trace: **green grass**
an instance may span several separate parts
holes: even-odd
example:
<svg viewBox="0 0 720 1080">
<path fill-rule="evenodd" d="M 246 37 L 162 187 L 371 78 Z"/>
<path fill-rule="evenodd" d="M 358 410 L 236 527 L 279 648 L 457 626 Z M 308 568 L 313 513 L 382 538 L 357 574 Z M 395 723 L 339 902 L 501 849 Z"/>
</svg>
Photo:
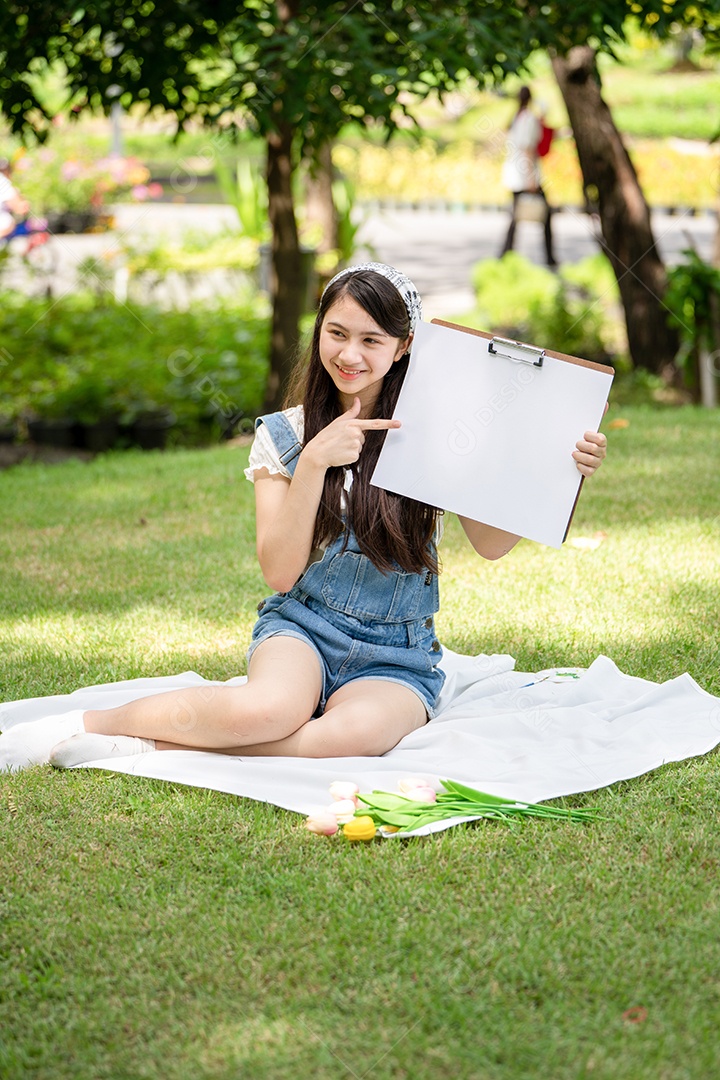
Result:
<svg viewBox="0 0 720 1080">
<path fill-rule="evenodd" d="M 673 70 L 673 57 L 669 50 L 634 51 L 630 49 L 619 49 L 619 62 L 608 56 L 599 56 L 603 98 L 610 107 L 617 127 L 628 137 L 657 139 L 674 138 L 709 140 L 720 130 L 720 71 L 716 60 L 706 55 L 695 70 L 681 71 Z M 449 142 L 461 137 L 478 138 L 477 111 L 504 128 L 512 112 L 512 100 L 523 82 L 531 86 L 536 103 L 544 102 L 549 122 L 554 126 L 568 125 L 568 118 L 559 88 L 547 53 L 539 52 L 531 58 L 528 72 L 521 77 L 510 78 L 497 92 L 474 93 L 470 85 L 464 96 L 467 104 L 474 107 L 453 121 L 442 117 L 442 109 L 429 103 L 422 107 L 427 127 L 441 140 Z"/>
<path fill-rule="evenodd" d="M 9 1080 L 156 1080 L 314 1077 L 535 1079 L 680 1080 L 715 1075 L 720 1005 L 718 919 L 720 852 L 716 823 L 719 758 L 711 754 L 571 801 L 598 806 L 607 819 L 587 826 L 531 821 L 513 829 L 482 822 L 423 839 L 352 846 L 307 835 L 297 814 L 218 793 L 95 771 L 58 773 L 44 767 L 0 779 L 0 1075 Z M 149 455 L 131 452 L 53 467 L 22 466 L 0 474 L 0 683 L 3 700 L 71 690 L 78 685 L 193 668 L 209 678 L 240 674 L 256 602 L 264 591 L 253 557 L 252 489 L 241 476 L 248 450 L 220 448 Z M 629 673 L 661 681 L 687 670 L 708 690 L 720 694 L 717 635 L 720 478 L 716 415 L 698 409 L 614 408 L 630 426 L 610 432 L 611 457 L 580 499 L 572 536 L 608 535 L 596 551 L 522 544 L 506 560 L 487 565 L 463 549 L 456 527 L 448 525 L 440 633 L 447 646 L 467 652 L 511 652 L 522 669 L 587 663 L 603 651 Z"/>
</svg>

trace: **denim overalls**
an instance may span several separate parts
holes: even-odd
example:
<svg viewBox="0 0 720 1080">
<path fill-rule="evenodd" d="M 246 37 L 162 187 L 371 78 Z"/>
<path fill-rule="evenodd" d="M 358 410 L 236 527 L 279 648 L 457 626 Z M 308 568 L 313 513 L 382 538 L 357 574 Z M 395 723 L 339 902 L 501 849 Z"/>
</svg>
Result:
<svg viewBox="0 0 720 1080">
<path fill-rule="evenodd" d="M 257 606 L 260 616 L 253 630 L 248 660 L 259 643 L 276 634 L 296 637 L 310 645 L 318 656 L 323 674 L 323 689 L 317 716 L 333 692 L 349 682 L 361 679 L 387 680 L 406 685 L 422 699 L 429 717 L 435 715 L 435 704 L 446 676 L 437 666 L 443 652 L 435 634 L 433 617 L 439 606 L 437 575 L 430 573 L 382 572 L 361 552 L 352 530 L 343 552 L 344 533 L 330 542 L 318 560 L 309 564 L 290 592 L 272 595 Z M 255 426 L 264 423 L 280 456 L 281 463 L 293 474 L 302 448 L 293 427 L 281 412 L 259 418 Z"/>
</svg>

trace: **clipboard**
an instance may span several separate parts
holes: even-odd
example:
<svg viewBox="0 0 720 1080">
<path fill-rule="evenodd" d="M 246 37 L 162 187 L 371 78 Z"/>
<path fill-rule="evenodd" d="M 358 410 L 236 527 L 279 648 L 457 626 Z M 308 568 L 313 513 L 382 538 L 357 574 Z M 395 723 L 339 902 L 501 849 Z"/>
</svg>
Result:
<svg viewBox="0 0 720 1080">
<path fill-rule="evenodd" d="M 614 374 L 612 367 L 439 320 L 417 324 L 408 369 L 393 415 L 403 426 L 388 431 L 371 480 L 371 484 L 553 547 L 560 548 L 568 532 L 583 480 L 571 455 L 586 430 L 599 430 Z"/>
</svg>

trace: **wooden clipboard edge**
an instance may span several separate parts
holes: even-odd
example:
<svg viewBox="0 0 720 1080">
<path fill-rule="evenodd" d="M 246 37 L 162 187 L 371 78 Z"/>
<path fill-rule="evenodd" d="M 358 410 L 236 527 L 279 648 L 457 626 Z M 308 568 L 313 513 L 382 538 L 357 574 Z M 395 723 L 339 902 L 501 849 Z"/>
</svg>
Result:
<svg viewBox="0 0 720 1080">
<path fill-rule="evenodd" d="M 585 476 L 581 474 L 576 496 L 571 510 L 563 537 L 562 541 L 563 545 L 567 539 L 570 529 L 570 528 L 582 489 L 584 484 Z"/>
<path fill-rule="evenodd" d="M 556 359 L 592 369 L 615 377 L 615 369 L 610 366 L 550 350 L 545 348 L 545 354 Z M 488 341 L 493 339 L 494 334 L 435 318 L 430 321 L 434 324 L 480 337 Z M 562 542 L 566 542 L 585 478 L 581 474 L 576 495 L 568 520 Z"/>
<path fill-rule="evenodd" d="M 545 354 L 549 357 L 592 369 L 612 376 L 616 375 L 613 367 L 555 351 L 545 348 Z M 488 341 L 493 339 L 496 335 L 439 319 L 432 319 L 430 324 L 434 324 L 480 337 Z M 531 344 L 520 342 L 518 344 Z M 530 346 L 536 349 L 537 346 Z"/>
</svg>

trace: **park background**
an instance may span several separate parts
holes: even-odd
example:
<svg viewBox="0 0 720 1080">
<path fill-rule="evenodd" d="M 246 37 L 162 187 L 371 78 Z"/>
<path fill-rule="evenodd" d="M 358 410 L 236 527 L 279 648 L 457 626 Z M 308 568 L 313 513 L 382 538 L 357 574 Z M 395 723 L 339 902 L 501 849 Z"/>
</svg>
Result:
<svg viewBox="0 0 720 1080">
<path fill-rule="evenodd" d="M 109 774 L 30 772 L 0 779 L 2 846 L 0 993 L 3 1009 L 0 1063 L 7 1077 L 276 1077 L 292 1069 L 298 1076 L 696 1077 L 715 1070 L 718 1006 L 716 762 L 712 755 L 569 801 L 599 807 L 606 820 L 587 826 L 527 822 L 516 830 L 479 825 L 413 843 L 352 845 L 307 836 L 297 815 L 227 796 Z M 238 143 L 197 128 L 172 145 L 173 118 L 115 111 L 115 127 L 101 116 L 58 114 L 62 84 L 46 72 L 36 88 L 58 119 L 40 148 L 5 130 L 0 151 L 17 158 L 16 180 L 39 214 L 88 213 L 91 233 L 59 233 L 24 257 L 13 251 L 2 268 L 0 406 L 15 466 L 2 472 L 0 688 L 4 701 L 190 668 L 219 680 L 239 674 L 262 583 L 255 564 L 251 490 L 241 476 L 247 457 L 246 425 L 265 403 L 273 296 L 263 248 L 271 242 L 262 176 L 263 140 L 247 129 Z M 325 252 L 298 173 L 301 237 L 312 257 L 302 328 L 321 281 L 342 261 L 367 253 L 408 252 L 435 315 L 532 339 L 562 332 L 556 347 L 615 364 L 609 461 L 582 496 L 569 544 L 559 553 L 523 544 L 506 563 L 479 566 L 451 525 L 444 552 L 442 641 L 460 652 L 512 653 L 522 670 L 589 663 L 603 652 L 631 674 L 662 682 L 687 670 L 711 693 L 720 694 L 716 627 L 720 568 L 717 411 L 697 405 L 700 355 L 714 356 L 686 277 L 673 307 L 687 332 L 676 373 L 633 364 L 614 275 L 598 244 L 563 106 L 546 53 L 536 53 L 525 75 L 560 131 L 544 169 L 564 258 L 557 276 L 541 267 L 539 228 L 524 224 L 519 255 L 497 262 L 506 198 L 498 179 L 517 76 L 491 93 L 469 79 L 440 105 L 430 98 L 418 109 L 421 135 L 347 125 L 333 149 L 339 246 Z M 696 265 L 682 248 L 697 244 L 702 305 L 714 292 L 720 73 L 696 32 L 662 44 L 630 22 L 616 61 L 600 56 L 604 90 L 668 247 L 668 266 Z M 436 249 L 451 235 L 464 275 L 437 260 Z M 95 425 L 110 417 L 113 449 L 97 454 Z M 37 441 L 31 424 L 45 420 L 52 435 L 64 448 Z M 121 137 L 122 165 L 112 166 L 113 139 Z M 142 421 L 155 418 L 155 434 L 142 436 Z M 474 228 L 481 259 L 466 250 Z"/>
</svg>

